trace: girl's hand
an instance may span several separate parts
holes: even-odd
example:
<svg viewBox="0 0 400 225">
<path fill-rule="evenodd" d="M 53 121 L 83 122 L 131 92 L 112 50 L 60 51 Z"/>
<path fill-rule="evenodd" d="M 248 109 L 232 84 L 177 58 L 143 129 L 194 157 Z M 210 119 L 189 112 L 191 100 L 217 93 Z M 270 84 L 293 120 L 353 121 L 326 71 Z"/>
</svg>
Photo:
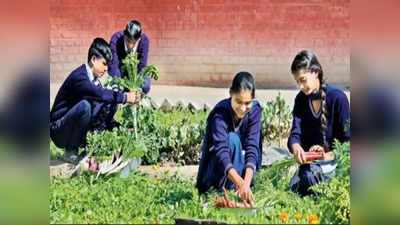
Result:
<svg viewBox="0 0 400 225">
<path fill-rule="evenodd" d="M 314 145 L 310 147 L 309 151 L 312 152 L 322 152 L 322 156 L 319 158 L 317 159 L 320 160 L 325 160 L 325 153 L 323 147 L 319 145 Z"/>
<path fill-rule="evenodd" d="M 241 198 L 243 202 L 245 207 L 253 207 L 254 197 L 250 187 L 251 186 L 245 183 L 237 189 L 237 195 Z"/>
<path fill-rule="evenodd" d="M 138 102 L 137 95 L 136 91 L 134 91 L 126 93 L 127 97 L 127 98 L 126 102 L 129 103 L 134 104 Z"/>
<path fill-rule="evenodd" d="M 249 202 L 252 207 L 252 202 L 254 198 L 250 188 L 250 186 L 249 182 L 246 182 L 237 172 L 234 168 L 231 168 L 228 172 L 228 178 L 235 184 L 236 188 L 236 193 L 239 198 L 242 199 L 245 206 L 245 207 L 249 206 Z"/>
<path fill-rule="evenodd" d="M 328 161 L 334 160 L 335 158 L 334 152 L 330 151 L 330 152 L 323 153 L 323 160 Z"/>
<path fill-rule="evenodd" d="M 318 145 L 312 145 L 314 146 L 310 147 L 309 151 L 312 152 L 324 152 L 324 150 L 322 146 Z"/>
<path fill-rule="evenodd" d="M 140 102 L 142 97 L 141 93 L 142 92 L 138 91 L 136 93 L 136 98 L 137 102 Z"/>
<path fill-rule="evenodd" d="M 297 144 L 293 144 L 292 149 L 293 147 L 293 156 L 297 163 L 301 164 L 305 162 L 306 161 L 305 158 L 304 151 L 302 147 L 301 148 L 300 144 L 296 143 Z"/>
<path fill-rule="evenodd" d="M 326 152 L 326 154 L 322 146 L 318 145 L 313 145 L 315 146 L 310 147 L 309 151 L 312 152 L 322 152 L 322 157 L 318 159 L 321 160 L 329 161 L 334 159 L 334 153 L 332 152 Z"/>
</svg>

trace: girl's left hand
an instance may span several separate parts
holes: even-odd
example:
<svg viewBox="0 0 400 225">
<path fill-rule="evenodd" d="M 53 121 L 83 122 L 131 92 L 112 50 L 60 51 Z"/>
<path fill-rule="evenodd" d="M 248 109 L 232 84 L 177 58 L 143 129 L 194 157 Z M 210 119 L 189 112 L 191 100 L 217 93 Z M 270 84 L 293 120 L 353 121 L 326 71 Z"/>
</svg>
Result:
<svg viewBox="0 0 400 225">
<path fill-rule="evenodd" d="M 250 187 L 251 186 L 245 183 L 239 187 L 237 191 L 238 196 L 243 200 L 245 206 L 248 207 L 253 207 L 253 205 L 254 197 Z"/>
<path fill-rule="evenodd" d="M 137 90 L 136 95 L 137 102 L 140 102 L 142 98 L 142 95 L 140 91 L 138 91 Z"/>
<path fill-rule="evenodd" d="M 310 147 L 309 151 L 312 152 L 322 152 L 322 156 L 318 159 L 321 160 L 326 160 L 325 153 L 323 147 L 319 145 L 314 145 Z"/>
<path fill-rule="evenodd" d="M 318 159 L 320 160 L 329 161 L 336 159 L 335 158 L 335 156 L 333 152 L 332 151 L 328 152 L 325 152 L 322 146 L 318 145 L 315 145 L 313 146 L 309 149 L 309 151 L 314 152 L 322 152 L 322 157 Z"/>
</svg>

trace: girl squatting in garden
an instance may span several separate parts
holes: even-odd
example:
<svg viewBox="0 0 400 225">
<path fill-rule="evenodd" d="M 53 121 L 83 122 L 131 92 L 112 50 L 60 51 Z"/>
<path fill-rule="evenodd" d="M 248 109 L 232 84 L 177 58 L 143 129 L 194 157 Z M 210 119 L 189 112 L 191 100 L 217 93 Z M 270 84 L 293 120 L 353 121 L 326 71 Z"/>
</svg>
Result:
<svg viewBox="0 0 400 225">
<path fill-rule="evenodd" d="M 346 125 L 350 118 L 349 102 L 344 92 L 339 88 L 332 85 L 326 84 L 322 68 L 313 52 L 305 50 L 297 54 L 294 59 L 291 66 L 291 71 L 301 91 L 296 95 L 293 111 L 293 121 L 290 135 L 288 141 L 288 148 L 293 154 L 294 158 L 300 165 L 299 169 L 291 180 L 289 185 L 292 191 L 304 196 L 313 193 L 307 188 L 333 176 L 337 165 L 332 147 L 333 139 L 337 139 L 341 142 L 349 141 L 350 137 L 350 131 L 345 129 Z M 305 161 L 305 151 L 310 152 L 322 152 L 322 157 L 310 163 Z"/>
<path fill-rule="evenodd" d="M 245 205 L 248 203 L 251 205 L 254 199 L 253 194 L 250 187 L 257 170 L 261 167 L 262 144 L 261 125 L 261 106 L 255 99 L 255 84 L 254 79 L 250 73 L 246 72 L 240 72 L 234 77 L 230 91 L 230 97 L 219 102 L 211 111 L 207 119 L 206 133 L 203 142 L 202 151 L 196 185 L 200 193 L 204 193 L 211 188 L 221 191 L 223 188 L 230 189 L 236 189 L 240 198 L 243 200 Z"/>
</svg>

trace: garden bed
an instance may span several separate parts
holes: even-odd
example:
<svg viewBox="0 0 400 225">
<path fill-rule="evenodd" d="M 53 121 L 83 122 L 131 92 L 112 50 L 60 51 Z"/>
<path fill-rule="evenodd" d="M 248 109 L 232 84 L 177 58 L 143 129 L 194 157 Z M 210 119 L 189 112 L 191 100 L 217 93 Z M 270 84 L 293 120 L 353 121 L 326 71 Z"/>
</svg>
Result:
<svg viewBox="0 0 400 225">
<path fill-rule="evenodd" d="M 128 178 L 123 179 L 118 176 L 112 176 L 96 180 L 90 171 L 70 179 L 50 179 L 50 223 L 124 223 L 169 224 L 174 223 L 176 218 L 187 218 L 220 221 L 230 223 L 304 223 L 349 223 L 350 197 L 350 160 L 349 143 L 337 147 L 339 163 L 336 177 L 323 184 L 318 185 L 315 190 L 320 193 L 318 197 L 309 196 L 302 198 L 286 189 L 291 175 L 290 168 L 295 162 L 291 159 L 282 161 L 260 170 L 256 178 L 254 187 L 255 207 L 262 209 L 251 215 L 232 213 L 223 209 L 213 208 L 212 205 L 218 193 L 211 191 L 208 196 L 202 195 L 200 197 L 194 186 L 194 180 L 180 176 L 166 175 L 161 178 L 151 178 L 139 172 L 132 173 Z M 229 195 L 233 196 L 232 190 Z"/>
</svg>

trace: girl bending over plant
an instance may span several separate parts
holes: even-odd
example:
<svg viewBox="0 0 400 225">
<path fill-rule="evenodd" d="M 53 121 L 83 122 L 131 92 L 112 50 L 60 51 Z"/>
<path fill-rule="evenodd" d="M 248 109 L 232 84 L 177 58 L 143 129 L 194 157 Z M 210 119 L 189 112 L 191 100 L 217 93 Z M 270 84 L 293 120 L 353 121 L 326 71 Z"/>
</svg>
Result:
<svg viewBox="0 0 400 225">
<path fill-rule="evenodd" d="M 255 83 L 251 74 L 247 72 L 240 72 L 234 77 L 230 92 L 230 97 L 219 102 L 210 113 L 207 119 L 206 133 L 203 142 L 202 150 L 196 186 L 201 194 L 212 188 L 222 192 L 223 188 L 230 189 L 236 189 L 239 197 L 243 200 L 245 205 L 252 204 L 254 198 L 251 189 L 252 180 L 261 165 L 262 142 L 261 127 L 261 108 L 259 103 L 255 99 Z"/>
<path fill-rule="evenodd" d="M 332 150 L 334 138 L 342 142 L 349 141 L 350 137 L 350 133 L 349 129 L 345 129 L 350 116 L 349 102 L 345 94 L 342 90 L 335 86 L 326 84 L 322 68 L 313 52 L 305 50 L 297 54 L 292 63 L 291 67 L 291 71 L 301 91 L 296 95 L 293 111 L 293 119 L 291 131 L 288 141 L 288 148 L 293 154 L 294 158 L 300 165 L 299 169 L 293 177 L 289 185 L 291 190 L 303 196 L 312 193 L 307 189 L 311 186 L 334 175 L 337 164 L 335 160 L 335 154 Z"/>
</svg>

